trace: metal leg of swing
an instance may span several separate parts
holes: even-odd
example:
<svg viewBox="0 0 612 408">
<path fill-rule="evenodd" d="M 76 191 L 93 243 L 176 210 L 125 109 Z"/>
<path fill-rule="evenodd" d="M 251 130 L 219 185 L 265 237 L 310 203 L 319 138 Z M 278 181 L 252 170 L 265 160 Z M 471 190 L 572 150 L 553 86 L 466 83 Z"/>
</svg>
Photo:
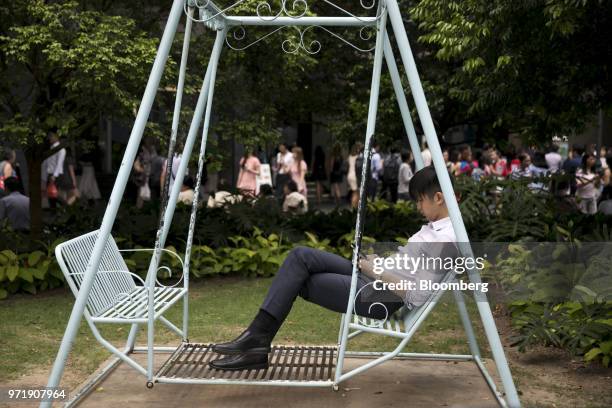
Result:
<svg viewBox="0 0 612 408">
<path fill-rule="evenodd" d="M 174 0 L 168 19 L 143 97 L 117 177 L 117 180 L 113 188 L 94 248 L 90 259 L 65 332 L 47 384 L 50 389 L 59 386 L 67 358 L 77 333 L 102 255 L 116 217 L 117 212 L 137 153 L 142 136 L 164 68 L 183 9 L 183 0 Z M 51 401 L 42 401 L 40 407 L 51 407 Z"/>
<path fill-rule="evenodd" d="M 212 77 L 221 53 L 223 42 L 225 38 L 226 30 L 218 31 L 202 88 L 197 101 L 196 106 L 183 152 L 183 157 L 190 157 L 204 110 L 210 89 Z M 180 190 L 189 160 L 181 160 L 168 201 L 168 205 L 164 214 L 164 222 L 158 244 L 159 248 L 163 248 L 176 206 Z M 147 378 L 150 383 L 153 379 L 153 360 L 154 352 L 153 348 L 154 338 L 154 325 L 151 324 L 154 313 L 150 310 L 154 306 L 152 297 L 153 293 L 150 288 L 149 295 L 149 311 L 148 340 L 148 357 Z M 154 284 L 155 280 L 155 276 L 160 256 L 152 258 L 149 268 L 147 284 Z"/>
<path fill-rule="evenodd" d="M 200 188 L 202 183 L 202 175 L 204 167 L 208 134 L 210 125 L 214 91 L 217 68 L 220 54 L 220 49 L 216 58 L 211 60 L 212 64 L 207 99 L 201 142 L 198 164 L 197 178 L 195 186 L 194 197 L 191 213 L 184 260 L 184 273 L 185 285 L 188 289 L 189 279 L 189 274 L 190 260 L 199 201 Z M 187 327 L 188 309 L 188 293 L 184 298 L 184 315 L 183 313 L 185 331 Z M 223 31 L 218 38 L 225 39 L 226 31 Z M 183 338 L 187 339 L 186 331 Z"/>
<path fill-rule="evenodd" d="M 447 206 L 460 249 L 463 256 L 472 256 L 472 251 L 469 242 L 469 238 L 466 230 L 446 167 L 435 129 L 416 67 L 398 5 L 396 0 L 387 0 L 386 3 L 389 10 L 390 20 L 406 71 L 419 116 L 427 142 L 432 154 L 432 158 Z M 474 293 L 478 308 L 485 331 L 506 395 L 508 405 L 513 408 L 521 406 L 516 389 L 488 301 L 483 293 Z M 480 276 L 476 270 L 472 269 L 467 272 L 472 283 L 480 283 Z"/>
<path fill-rule="evenodd" d="M 360 188 L 360 195 L 356 223 L 356 227 L 352 261 L 352 277 L 347 309 L 343 323 L 334 382 L 336 387 L 342 374 L 345 354 L 348 340 L 349 324 L 352 319 L 357 284 L 359 251 L 361 246 L 361 240 L 363 229 L 363 219 L 365 216 L 365 211 L 367 199 L 366 194 L 366 187 L 371 158 L 371 146 L 375 128 L 383 53 L 383 43 L 386 27 L 387 12 L 384 8 L 377 27 L 378 33 L 377 33 L 375 53 L 371 87 L 364 153 L 364 161 L 362 169 Z"/>
<path fill-rule="evenodd" d="M 466 305 L 466 300 L 464 295 L 462 291 L 453 290 L 453 293 L 462 324 L 464 328 L 468 342 L 471 354 L 476 358 L 480 358 L 481 356 L 474 330 L 469 315 Z"/>
<path fill-rule="evenodd" d="M 388 37 L 388 33 L 385 33 L 384 40 L 384 53 L 386 64 L 388 68 L 394 90 L 408 139 L 410 147 L 413 153 L 416 169 L 417 171 L 423 168 L 424 164 L 418 139 L 414 126 L 402 84 L 401 79 L 395 60 L 391 44 Z"/>
</svg>

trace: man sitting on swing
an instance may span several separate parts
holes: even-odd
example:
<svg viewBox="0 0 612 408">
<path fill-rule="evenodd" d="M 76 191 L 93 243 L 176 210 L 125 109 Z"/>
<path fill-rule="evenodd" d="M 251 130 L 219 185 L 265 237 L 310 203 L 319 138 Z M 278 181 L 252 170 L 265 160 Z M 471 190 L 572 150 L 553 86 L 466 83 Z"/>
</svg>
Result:
<svg viewBox="0 0 612 408">
<path fill-rule="evenodd" d="M 307 247 L 297 247 L 290 251 L 273 280 L 266 297 L 253 321 L 237 338 L 230 342 L 216 344 L 213 348 L 214 352 L 228 356 L 209 362 L 211 368 L 225 370 L 259 369 L 268 367 L 268 354 L 271 350 L 271 342 L 290 311 L 297 295 L 308 301 L 340 313 L 345 313 L 349 299 L 352 273 L 352 262 L 338 255 Z M 418 257 L 431 250 L 431 243 L 442 243 L 443 249 L 434 251 L 439 255 L 450 247 L 454 250 L 456 238 L 437 176 L 433 166 L 428 166 L 415 173 L 409 184 L 409 193 L 416 202 L 419 210 L 429 222 L 416 233 L 410 237 L 406 246 L 398 248 L 399 252 L 409 253 L 412 257 Z M 385 307 L 370 307 L 371 303 L 355 300 L 355 313 L 361 316 L 383 320 L 405 304 L 410 308 L 422 305 L 433 291 L 427 290 L 377 289 L 378 302 Z M 420 280 L 440 281 L 447 271 L 420 269 L 400 278 L 394 270 L 375 271 L 372 255 L 360 259 L 359 266 L 361 273 L 358 277 L 356 293 L 376 280 L 393 283 L 409 280 L 418 285 Z"/>
</svg>

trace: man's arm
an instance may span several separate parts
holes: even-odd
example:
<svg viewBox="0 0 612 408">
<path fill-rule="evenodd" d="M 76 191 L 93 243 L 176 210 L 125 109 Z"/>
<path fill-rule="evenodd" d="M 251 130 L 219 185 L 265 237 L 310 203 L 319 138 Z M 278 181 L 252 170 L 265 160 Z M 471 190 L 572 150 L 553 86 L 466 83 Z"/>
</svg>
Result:
<svg viewBox="0 0 612 408">
<path fill-rule="evenodd" d="M 65 149 L 61 149 L 57 154 L 58 154 L 57 159 L 53 173 L 53 177 L 56 178 L 58 177 L 60 173 L 63 173 L 63 166 L 66 154 L 66 150 Z"/>
<path fill-rule="evenodd" d="M 389 271 L 384 271 L 380 274 L 373 272 L 373 259 L 379 256 L 374 254 L 375 255 L 367 255 L 366 258 L 359 259 L 359 267 L 361 272 L 370 277 L 376 280 L 380 280 L 384 282 L 393 283 L 399 283 L 402 281 L 401 277 L 394 274 Z M 394 289 L 392 291 L 403 299 L 405 298 L 407 290 Z"/>
</svg>

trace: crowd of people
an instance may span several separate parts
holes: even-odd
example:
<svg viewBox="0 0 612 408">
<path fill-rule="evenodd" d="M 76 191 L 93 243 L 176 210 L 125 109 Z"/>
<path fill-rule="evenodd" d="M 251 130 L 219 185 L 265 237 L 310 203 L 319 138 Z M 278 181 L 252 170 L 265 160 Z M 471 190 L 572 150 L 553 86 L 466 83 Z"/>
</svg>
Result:
<svg viewBox="0 0 612 408">
<path fill-rule="evenodd" d="M 477 155 L 473 155 L 471 147 L 467 145 L 444 151 L 444 156 L 448 170 L 456 176 L 465 175 L 477 180 L 489 178 L 521 180 L 528 180 L 530 189 L 536 192 L 553 194 L 568 205 L 586 214 L 593 214 L 600 212 L 608 215 L 612 215 L 612 187 L 610 173 L 612 162 L 612 152 L 602 145 L 598 150 L 594 144 L 586 146 L 575 144 L 569 149 L 566 159 L 559 152 L 559 143 L 552 143 L 545 149 L 534 147 L 508 151 L 503 156 L 495 146 L 485 144 Z"/>
<path fill-rule="evenodd" d="M 533 147 L 507 150 L 503 153 L 493 145 L 485 144 L 478 149 L 466 144 L 443 149 L 443 156 L 448 172 L 457 177 L 470 177 L 477 181 L 497 179 L 527 180 L 529 188 L 536 192 L 551 194 L 565 202 L 568 208 L 588 214 L 602 213 L 612 216 L 612 151 L 603 146 L 573 144 L 565 156 L 560 153 L 560 143 L 556 140 L 545 149 Z M 275 199 L 285 212 L 304 213 L 309 209 L 307 180 L 316 185 L 313 194 L 320 206 L 324 192 L 328 191 L 337 207 L 345 200 L 353 207 L 357 207 L 364 160 L 364 145 L 357 142 L 345 153 L 341 143 L 333 143 L 328 156 L 322 146 L 315 146 L 311 168 L 306 164 L 302 147 L 280 143 L 270 159 L 247 148 L 238 163 L 239 169 L 236 185 L 237 194 L 229 193 L 227 188 L 212 192 L 207 200 L 200 199 L 210 207 L 216 207 L 248 197 L 256 199 L 260 197 Z M 50 155 L 41 165 L 41 194 L 50 208 L 56 208 L 58 204 L 71 206 L 78 200 L 96 200 L 101 198 L 94 171 L 93 158 L 83 154 L 77 163 L 55 133 L 50 132 L 48 136 Z M 402 151 L 393 145 L 383 150 L 376 142 L 373 146 L 366 188 L 367 199 L 381 197 L 393 202 L 410 199 L 409 183 L 416 169 L 411 151 Z M 126 191 L 127 196 L 140 208 L 146 200 L 160 199 L 166 180 L 172 185 L 181 162 L 182 146 L 178 146 L 172 162 L 172 174 L 166 175 L 167 159 L 158 154 L 153 139 L 145 139 L 134 163 Z M 12 228 L 18 230 L 29 230 L 29 198 L 25 195 L 14 149 L 5 149 L 0 159 L 0 222 L 6 219 Z M 194 202 L 194 180 L 187 169 L 178 198 L 179 202 L 190 205 Z M 425 147 L 421 154 L 425 167 L 432 163 L 432 153 Z M 492 194 L 501 191 L 499 186 Z"/>
<path fill-rule="evenodd" d="M 474 153 L 471 146 L 467 144 L 445 148 L 443 154 L 447 169 L 455 177 L 464 176 L 479 181 L 494 179 L 526 180 L 530 189 L 536 192 L 553 194 L 573 208 L 587 214 L 603 213 L 612 215 L 612 187 L 610 177 L 612 154 L 604 145 L 597 149 L 595 144 L 584 146 L 577 144 L 572 146 L 564 158 L 560 153 L 560 143 L 556 140 L 544 149 L 535 147 L 519 148 L 512 147 L 503 153 L 493 145 L 485 144 Z M 279 144 L 277 153 L 272 158 L 272 179 L 278 199 L 296 192 L 301 195 L 300 199 L 307 206 L 306 176 L 315 183 L 317 204 L 321 203 L 323 191 L 328 190 L 336 205 L 340 205 L 343 199 L 340 186 L 345 182 L 348 192 L 347 197 L 353 207 L 357 207 L 364 156 L 363 144 L 358 142 L 351 146 L 346 157 L 339 142 L 333 145 L 328 160 L 323 148 L 316 145 L 310 174 L 303 158 L 302 148 L 296 147 L 288 148 L 286 144 Z M 411 151 L 402 151 L 393 145 L 384 150 L 376 142 L 372 148 L 370 167 L 366 184 L 366 194 L 369 199 L 380 197 L 393 202 L 410 199 L 409 183 L 416 169 Z M 256 195 L 254 182 L 262 162 L 250 152 L 241 162 L 243 178 L 249 172 L 249 183 L 238 184 L 238 188 L 249 194 Z M 421 154 L 425 166 L 432 165 L 432 155 L 426 145 Z M 290 180 L 298 186 L 296 190 L 283 188 Z"/>
</svg>

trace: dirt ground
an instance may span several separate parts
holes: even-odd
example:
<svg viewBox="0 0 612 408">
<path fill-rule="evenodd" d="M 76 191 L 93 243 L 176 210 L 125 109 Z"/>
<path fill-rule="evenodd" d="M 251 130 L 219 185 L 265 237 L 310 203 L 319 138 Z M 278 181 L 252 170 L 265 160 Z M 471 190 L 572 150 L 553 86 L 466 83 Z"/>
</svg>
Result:
<svg viewBox="0 0 612 408">
<path fill-rule="evenodd" d="M 325 388 L 317 389 L 304 388 L 201 385 L 197 386 L 160 384 L 150 391 L 144 388 L 144 379 L 125 366 L 121 366 L 79 406 L 85 407 L 96 407 L 123 406 L 128 402 L 131 406 L 196 407 L 252 407 L 285 405 L 310 407 L 343 406 L 351 407 L 392 406 L 428 407 L 441 406 L 464 407 L 487 407 L 496 405 L 478 372 L 471 363 L 460 363 L 409 361 L 388 362 L 372 370 L 369 374 L 359 375 L 347 381 L 338 393 Z M 585 407 L 612 407 L 612 369 L 594 365 L 587 366 L 578 358 L 573 358 L 561 350 L 543 347 L 533 348 L 522 354 L 508 344 L 510 329 L 506 320 L 497 315 L 496 320 L 523 406 L 564 408 Z M 2 385 L 4 389 L 34 384 L 45 385 L 48 374 L 47 369 L 40 369 Z M 62 386 L 75 391 L 84 379 L 67 370 L 62 381 Z M 0 401 L 0 407 L 25 407 L 38 405 L 21 403 L 9 405 Z M 490 361 L 490 370 L 496 374 Z"/>
</svg>

